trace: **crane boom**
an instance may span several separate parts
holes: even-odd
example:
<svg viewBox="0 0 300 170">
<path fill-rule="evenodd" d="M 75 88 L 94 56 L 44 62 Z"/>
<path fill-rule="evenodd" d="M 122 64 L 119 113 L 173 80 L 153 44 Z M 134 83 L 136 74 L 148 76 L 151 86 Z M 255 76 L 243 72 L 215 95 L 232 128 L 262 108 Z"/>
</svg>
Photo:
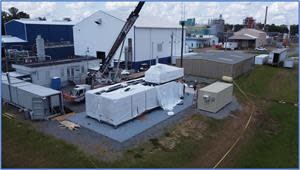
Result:
<svg viewBox="0 0 300 170">
<path fill-rule="evenodd" d="M 116 39 L 105 60 L 105 61 L 100 69 L 100 71 L 105 71 L 117 50 L 123 41 L 125 40 L 126 36 L 135 22 L 139 16 L 139 12 L 140 12 L 145 2 L 146 1 L 140 1 L 136 7 L 134 11 L 133 10 L 127 19 L 126 22 L 123 27 Z"/>
</svg>

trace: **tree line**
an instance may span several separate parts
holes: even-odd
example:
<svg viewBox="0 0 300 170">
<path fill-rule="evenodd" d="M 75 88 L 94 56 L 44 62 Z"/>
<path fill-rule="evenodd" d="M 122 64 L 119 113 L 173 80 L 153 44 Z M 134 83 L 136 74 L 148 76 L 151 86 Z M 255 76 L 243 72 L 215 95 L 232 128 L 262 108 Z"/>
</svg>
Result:
<svg viewBox="0 0 300 170">
<path fill-rule="evenodd" d="M 288 33 L 289 31 L 288 26 L 286 25 L 280 25 L 270 24 L 266 24 L 265 31 L 267 32 L 271 32 Z M 245 27 L 244 25 L 240 24 L 234 24 L 236 25 L 230 24 L 225 24 L 224 26 L 224 30 L 225 32 L 229 31 L 233 31 L 235 32 L 240 30 Z M 291 35 L 295 35 L 298 34 L 298 23 L 297 25 L 293 24 L 295 25 L 290 25 L 290 33 Z M 255 28 L 258 29 L 262 30 L 264 26 L 264 24 L 260 23 L 256 23 Z"/>
</svg>

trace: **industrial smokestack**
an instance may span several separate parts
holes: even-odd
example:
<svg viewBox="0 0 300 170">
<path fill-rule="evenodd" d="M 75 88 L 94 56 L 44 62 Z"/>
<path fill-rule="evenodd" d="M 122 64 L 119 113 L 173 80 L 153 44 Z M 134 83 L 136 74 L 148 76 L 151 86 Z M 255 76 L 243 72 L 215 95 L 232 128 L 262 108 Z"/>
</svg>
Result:
<svg viewBox="0 0 300 170">
<path fill-rule="evenodd" d="M 268 10 L 268 6 L 266 6 L 265 17 L 263 30 L 266 31 L 266 27 L 267 17 Z"/>
</svg>

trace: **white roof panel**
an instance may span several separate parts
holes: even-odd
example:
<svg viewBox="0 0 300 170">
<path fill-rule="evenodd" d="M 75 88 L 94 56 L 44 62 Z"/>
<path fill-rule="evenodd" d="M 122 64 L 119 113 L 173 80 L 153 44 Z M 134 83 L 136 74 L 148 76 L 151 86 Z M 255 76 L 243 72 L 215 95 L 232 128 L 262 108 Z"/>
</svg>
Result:
<svg viewBox="0 0 300 170">
<path fill-rule="evenodd" d="M 38 96 L 44 97 L 53 95 L 60 94 L 60 91 L 54 90 L 50 88 L 45 87 L 33 84 L 29 84 L 29 85 L 19 87 L 19 89 L 21 89 L 25 91 L 29 91 L 27 92 L 34 94 Z"/>
<path fill-rule="evenodd" d="M 215 83 L 209 85 L 205 87 L 200 89 L 202 91 L 210 92 L 215 93 L 217 93 L 227 88 L 232 86 L 232 84 L 228 83 L 219 82 L 215 82 Z"/>
<path fill-rule="evenodd" d="M 11 36 L 7 36 L 3 35 L 2 38 L 1 42 L 4 43 L 23 43 L 28 42 L 24 40 L 17 37 Z"/>
<path fill-rule="evenodd" d="M 15 20 L 15 21 L 26 24 L 30 24 L 45 25 L 75 25 L 75 23 L 70 21 L 71 22 L 63 21 L 47 21 L 35 20 L 25 19 L 21 19 L 19 20 Z"/>
</svg>

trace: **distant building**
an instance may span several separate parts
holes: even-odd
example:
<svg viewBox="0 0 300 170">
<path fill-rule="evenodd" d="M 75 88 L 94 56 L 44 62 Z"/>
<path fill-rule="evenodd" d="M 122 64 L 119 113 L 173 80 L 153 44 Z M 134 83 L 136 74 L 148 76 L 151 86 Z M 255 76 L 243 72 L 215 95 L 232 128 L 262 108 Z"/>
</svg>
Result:
<svg viewBox="0 0 300 170">
<path fill-rule="evenodd" d="M 198 48 L 209 47 L 217 44 L 218 42 L 218 37 L 217 37 L 213 35 L 202 35 L 204 36 L 188 37 L 186 39 L 186 45 L 190 48 Z"/>
<path fill-rule="evenodd" d="M 186 45 L 190 48 L 203 48 L 205 45 L 207 41 L 208 40 L 204 38 L 188 37 L 186 39 Z"/>
<path fill-rule="evenodd" d="M 246 17 L 243 21 L 243 26 L 244 24 L 245 28 L 255 28 L 255 19 L 252 17 Z"/>
<path fill-rule="evenodd" d="M 186 20 L 185 25 L 186 26 L 195 26 L 195 18 L 190 18 Z"/>
<path fill-rule="evenodd" d="M 74 24 L 73 22 L 59 21 L 46 21 L 26 19 L 21 19 L 17 20 L 12 20 L 6 23 L 5 24 L 5 28 L 6 36 L 2 36 L 2 43 L 5 49 L 10 49 L 27 50 L 31 53 L 35 53 L 36 49 L 35 44 L 37 35 L 41 35 L 45 42 L 45 49 L 46 55 L 50 55 L 52 59 L 59 59 L 66 58 L 70 56 L 74 55 L 73 36 L 73 30 L 72 28 Z"/>
<path fill-rule="evenodd" d="M 223 76 L 229 76 L 235 78 L 245 73 L 250 71 L 253 67 L 254 59 L 254 55 L 247 53 L 232 51 L 217 51 L 215 52 L 201 52 L 196 54 L 192 54 L 184 57 L 183 62 L 184 73 L 188 75 L 197 76 L 216 79 L 222 79 Z M 180 59 L 176 59 L 176 65 L 180 67 Z"/>
<path fill-rule="evenodd" d="M 219 18 L 210 20 L 208 22 L 209 30 L 209 34 L 217 36 L 222 43 L 224 40 L 224 26 L 225 22 L 223 18 L 222 19 L 222 15 L 220 15 Z"/>
<path fill-rule="evenodd" d="M 267 35 L 265 32 L 259 30 L 253 29 L 244 28 L 237 32 L 235 32 L 233 36 L 229 37 L 229 41 L 237 42 L 238 43 L 238 47 L 239 49 L 254 48 L 260 47 L 266 45 L 267 43 L 266 39 Z"/>
</svg>

